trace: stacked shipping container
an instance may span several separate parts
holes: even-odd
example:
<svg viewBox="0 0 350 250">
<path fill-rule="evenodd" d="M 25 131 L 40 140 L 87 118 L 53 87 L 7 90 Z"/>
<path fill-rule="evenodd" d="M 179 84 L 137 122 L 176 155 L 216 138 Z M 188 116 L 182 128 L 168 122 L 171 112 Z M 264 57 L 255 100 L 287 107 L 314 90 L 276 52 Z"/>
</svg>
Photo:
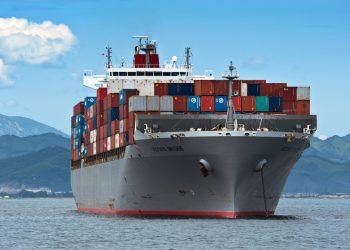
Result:
<svg viewBox="0 0 350 250">
<path fill-rule="evenodd" d="M 135 119 L 137 115 L 148 114 L 165 114 L 188 113 L 197 114 L 216 113 L 221 114 L 227 111 L 228 95 L 228 82 L 224 80 L 196 80 L 192 83 L 153 83 L 152 96 L 146 96 L 144 91 L 135 89 L 122 89 L 117 93 L 111 89 L 99 88 L 95 97 L 86 97 L 84 101 L 74 106 L 72 121 L 72 161 L 75 161 L 126 146 L 134 143 L 134 137 Z M 232 86 L 233 92 L 232 101 L 236 112 L 250 113 L 255 112 L 278 113 L 308 115 L 310 111 L 310 87 L 290 87 L 285 83 L 268 83 L 264 80 L 234 80 Z"/>
</svg>

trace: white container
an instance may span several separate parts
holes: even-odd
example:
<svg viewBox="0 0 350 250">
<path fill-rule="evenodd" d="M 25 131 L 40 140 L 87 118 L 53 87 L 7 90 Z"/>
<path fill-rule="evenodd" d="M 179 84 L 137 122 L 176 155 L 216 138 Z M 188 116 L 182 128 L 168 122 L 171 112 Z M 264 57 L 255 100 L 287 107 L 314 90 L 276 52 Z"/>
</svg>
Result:
<svg viewBox="0 0 350 250">
<path fill-rule="evenodd" d="M 160 107 L 160 100 L 159 96 L 147 96 L 146 98 L 147 102 L 147 106 L 146 110 L 149 111 L 159 111 Z"/>
<path fill-rule="evenodd" d="M 173 115 L 173 112 L 169 111 L 164 111 L 160 112 L 160 115 Z"/>
<path fill-rule="evenodd" d="M 145 96 L 133 96 L 129 98 L 129 112 L 140 111 L 141 111 L 145 112 L 146 110 L 147 103 L 146 98 Z"/>
<path fill-rule="evenodd" d="M 97 151 L 97 145 L 96 144 L 98 143 L 94 142 L 93 145 L 93 155 L 96 155 Z"/>
<path fill-rule="evenodd" d="M 148 82 L 142 81 L 138 82 L 138 80 L 135 84 L 135 88 L 139 90 L 139 96 L 154 96 L 154 83 L 152 82 Z"/>
<path fill-rule="evenodd" d="M 172 113 L 173 109 L 173 96 L 161 96 L 160 99 L 160 111 L 171 111 Z"/>
<path fill-rule="evenodd" d="M 310 87 L 297 87 L 297 98 L 298 102 L 300 100 L 310 100 Z"/>
<path fill-rule="evenodd" d="M 247 85 L 248 87 L 247 83 L 241 83 L 241 96 L 247 96 L 248 94 L 248 88 Z"/>
<path fill-rule="evenodd" d="M 115 134 L 115 148 L 119 148 L 119 134 Z"/>
<path fill-rule="evenodd" d="M 120 120 L 119 123 L 119 132 L 122 133 L 124 132 L 124 120 Z"/>
<path fill-rule="evenodd" d="M 111 149 L 111 137 L 108 137 L 107 140 L 107 151 L 110 151 Z"/>
</svg>

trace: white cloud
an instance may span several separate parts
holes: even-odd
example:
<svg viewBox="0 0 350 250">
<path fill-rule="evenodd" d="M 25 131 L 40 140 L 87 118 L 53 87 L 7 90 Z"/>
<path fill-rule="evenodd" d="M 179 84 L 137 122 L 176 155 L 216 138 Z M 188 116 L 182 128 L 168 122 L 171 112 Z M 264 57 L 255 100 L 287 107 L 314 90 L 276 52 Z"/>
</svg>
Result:
<svg viewBox="0 0 350 250">
<path fill-rule="evenodd" d="M 260 69 L 265 68 L 268 64 L 268 59 L 264 57 L 256 56 L 247 61 L 245 64 L 246 67 L 256 69 Z"/>
<path fill-rule="evenodd" d="M 59 56 L 69 51 L 76 41 L 75 37 L 69 28 L 63 24 L 56 25 L 50 21 L 45 21 L 41 23 L 37 23 L 31 22 L 26 19 L 21 19 L 13 17 L 11 18 L 0 18 L 0 53 L 5 59 L 13 62 L 22 61 L 33 64 L 40 64 L 48 62 L 55 62 Z"/>
<path fill-rule="evenodd" d="M 13 84 L 13 83 L 9 77 L 9 66 L 5 65 L 4 61 L 0 58 L 0 86 L 9 86 Z"/>
<path fill-rule="evenodd" d="M 0 102 L 0 107 L 5 108 L 9 108 L 13 107 L 17 105 L 17 102 L 12 100 L 6 100 L 8 101 L 4 101 Z"/>
</svg>

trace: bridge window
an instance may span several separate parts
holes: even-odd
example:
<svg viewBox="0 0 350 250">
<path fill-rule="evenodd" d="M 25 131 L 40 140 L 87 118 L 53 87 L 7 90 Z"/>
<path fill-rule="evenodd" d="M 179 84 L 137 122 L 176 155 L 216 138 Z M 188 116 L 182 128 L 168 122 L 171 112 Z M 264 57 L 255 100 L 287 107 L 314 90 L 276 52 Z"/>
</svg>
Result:
<svg viewBox="0 0 350 250">
<path fill-rule="evenodd" d="M 162 76 L 162 72 L 160 72 L 156 71 L 155 73 L 154 71 L 154 76 Z"/>
<path fill-rule="evenodd" d="M 127 72 L 119 72 L 119 76 L 127 76 Z"/>
<path fill-rule="evenodd" d="M 146 76 L 153 76 L 153 72 L 146 72 Z"/>
<path fill-rule="evenodd" d="M 141 71 L 136 72 L 137 74 L 137 76 L 144 76 L 145 74 L 145 72 Z"/>
<path fill-rule="evenodd" d="M 182 76 L 186 76 L 186 72 L 180 72 L 181 77 Z"/>
<path fill-rule="evenodd" d="M 136 72 L 128 72 L 128 76 L 136 76 Z"/>
<path fill-rule="evenodd" d="M 174 76 L 178 76 L 179 74 L 179 72 L 172 72 L 171 75 Z"/>
<path fill-rule="evenodd" d="M 113 76 L 118 76 L 118 72 L 113 72 Z"/>
<path fill-rule="evenodd" d="M 170 72 L 163 72 L 163 76 L 170 76 Z"/>
</svg>

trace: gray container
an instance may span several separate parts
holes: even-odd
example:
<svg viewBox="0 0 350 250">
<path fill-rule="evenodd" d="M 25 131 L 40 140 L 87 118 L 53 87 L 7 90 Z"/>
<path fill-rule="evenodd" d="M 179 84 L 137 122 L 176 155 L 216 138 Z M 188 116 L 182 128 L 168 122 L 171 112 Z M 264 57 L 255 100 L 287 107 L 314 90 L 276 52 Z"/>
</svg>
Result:
<svg viewBox="0 0 350 250">
<path fill-rule="evenodd" d="M 310 87 L 297 87 L 297 98 L 298 102 L 300 100 L 310 100 Z"/>
<path fill-rule="evenodd" d="M 163 111 L 167 111 L 172 112 L 173 110 L 173 96 L 161 96 L 160 99 L 160 109 L 161 113 Z"/>
<path fill-rule="evenodd" d="M 160 100 L 159 96 L 148 96 L 146 97 L 147 103 L 147 109 L 145 110 L 150 111 L 159 111 L 160 107 Z"/>
<path fill-rule="evenodd" d="M 144 112 L 146 111 L 146 104 L 147 106 L 146 97 L 144 96 L 133 96 L 129 98 L 129 112 L 141 111 Z"/>
</svg>

